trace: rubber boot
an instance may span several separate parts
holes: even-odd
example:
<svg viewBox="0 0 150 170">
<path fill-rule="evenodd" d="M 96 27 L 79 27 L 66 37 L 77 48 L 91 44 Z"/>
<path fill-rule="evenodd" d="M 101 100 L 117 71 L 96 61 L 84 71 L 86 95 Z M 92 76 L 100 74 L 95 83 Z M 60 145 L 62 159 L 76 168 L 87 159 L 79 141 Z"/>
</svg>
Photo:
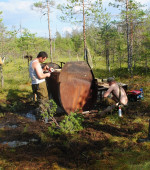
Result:
<svg viewBox="0 0 150 170">
<path fill-rule="evenodd" d="M 101 117 L 104 117 L 107 113 L 112 112 L 116 106 L 114 105 L 110 105 L 112 106 L 109 106 L 103 111 L 99 113 L 100 118 Z"/>
</svg>

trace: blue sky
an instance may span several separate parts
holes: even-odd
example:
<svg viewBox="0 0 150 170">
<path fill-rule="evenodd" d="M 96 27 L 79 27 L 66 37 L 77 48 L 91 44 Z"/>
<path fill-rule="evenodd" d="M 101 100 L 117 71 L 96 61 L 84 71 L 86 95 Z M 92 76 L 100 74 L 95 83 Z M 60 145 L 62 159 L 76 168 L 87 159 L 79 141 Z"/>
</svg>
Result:
<svg viewBox="0 0 150 170">
<path fill-rule="evenodd" d="M 36 36 L 48 37 L 48 30 L 47 21 L 46 17 L 41 17 L 41 13 L 36 12 L 31 9 L 31 5 L 36 2 L 41 1 L 39 0 L 0 0 L 0 12 L 1 10 L 3 12 L 2 16 L 4 25 L 9 29 L 7 30 L 13 30 L 13 28 L 19 29 L 21 24 L 22 29 L 23 28 L 27 28 L 31 33 L 37 33 Z M 50 14 L 51 20 L 50 25 L 51 23 L 51 33 L 53 38 L 55 36 L 55 32 L 58 31 L 62 34 L 60 35 L 65 35 L 66 31 L 71 32 L 71 31 L 74 27 L 74 26 L 68 23 L 64 23 L 59 21 L 58 16 L 59 12 L 54 11 L 52 12 L 54 13 Z M 103 0 L 103 6 L 108 9 L 109 12 L 115 15 L 116 9 L 108 7 L 108 2 L 109 4 L 110 0 Z M 146 4 L 150 9 L 150 0 L 136 0 L 144 4 Z M 60 0 L 61 4 L 62 3 L 66 0 Z M 111 0 L 111 2 L 113 1 L 115 0 Z"/>
</svg>

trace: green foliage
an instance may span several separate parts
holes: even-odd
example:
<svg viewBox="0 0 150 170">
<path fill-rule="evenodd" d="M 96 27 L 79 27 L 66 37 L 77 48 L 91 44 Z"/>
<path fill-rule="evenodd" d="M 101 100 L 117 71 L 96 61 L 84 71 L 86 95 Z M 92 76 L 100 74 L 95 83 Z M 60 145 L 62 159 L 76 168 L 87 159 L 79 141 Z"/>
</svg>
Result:
<svg viewBox="0 0 150 170">
<path fill-rule="evenodd" d="M 1 113 L 0 111 L 0 118 L 4 117 L 5 115 L 5 113 Z"/>
<path fill-rule="evenodd" d="M 24 51 L 26 55 L 27 54 L 32 54 L 34 52 L 35 48 L 34 49 L 35 45 L 35 41 L 36 39 L 35 34 L 31 34 L 29 30 L 28 29 L 24 29 L 24 30 L 21 37 L 18 39 L 18 47 L 22 50 L 20 51 Z"/>
<path fill-rule="evenodd" d="M 23 133 L 27 133 L 27 132 L 29 128 L 29 124 L 26 124 L 23 130 Z"/>
<path fill-rule="evenodd" d="M 0 18 L 0 22 L 2 22 L 2 18 Z M 0 16 L 2 13 L 2 11 L 0 11 Z"/>
<path fill-rule="evenodd" d="M 60 135 L 64 133 L 65 134 L 73 134 L 83 129 L 83 128 L 82 124 L 84 120 L 83 115 L 82 115 L 78 113 L 70 113 L 70 114 L 65 116 L 63 120 L 59 123 L 59 126 L 55 126 L 57 125 L 53 122 L 49 128 L 48 126 L 48 130 L 50 134 L 51 135 Z"/>
<path fill-rule="evenodd" d="M 118 116 L 118 109 L 115 109 L 112 114 L 112 115 L 109 116 L 108 122 L 111 124 L 113 124 L 119 127 L 121 127 L 121 125 L 125 123 L 126 120 L 125 120 L 121 117 Z"/>
<path fill-rule="evenodd" d="M 57 106 L 55 102 L 53 101 L 55 100 L 50 99 L 50 100 L 40 106 L 41 112 L 42 112 L 41 115 L 44 119 L 48 119 L 53 118 L 56 113 Z"/>
<path fill-rule="evenodd" d="M 41 140 L 43 143 L 47 142 L 47 136 L 43 133 L 41 133 L 40 136 Z"/>
<path fill-rule="evenodd" d="M 81 47 L 83 47 L 83 44 L 82 43 L 84 43 L 82 42 L 82 36 L 81 33 L 74 31 L 72 36 L 71 39 L 74 45 L 74 50 L 75 50 L 75 52 L 78 52 Z M 82 46 L 81 46 L 82 45 Z"/>
<path fill-rule="evenodd" d="M 100 0 L 93 1 L 89 0 L 91 1 L 86 1 L 86 5 L 85 6 L 83 3 L 83 1 L 69 0 L 66 1 L 68 2 L 61 5 L 60 4 L 56 7 L 60 10 L 61 10 L 62 15 L 60 17 L 62 20 L 66 22 L 67 21 L 71 22 L 76 23 L 76 24 L 81 22 L 82 21 L 80 16 L 82 16 L 83 14 L 83 4 L 84 5 L 84 16 L 85 14 L 86 21 L 90 21 L 91 22 L 93 15 L 97 16 L 97 20 L 98 18 L 99 20 L 98 15 L 99 17 L 102 10 L 102 1 Z"/>
<path fill-rule="evenodd" d="M 34 8 L 42 10 L 41 12 L 43 12 L 44 14 L 45 15 L 44 10 L 47 9 L 47 2 L 49 6 L 54 6 L 55 5 L 55 1 L 51 0 L 47 0 L 45 1 L 41 1 L 33 3 L 32 9 L 33 8 L 34 10 Z"/>
<path fill-rule="evenodd" d="M 148 160 L 148 162 L 137 164 L 139 165 L 129 165 L 129 169 L 134 169 L 138 170 L 143 169 L 141 170 L 146 170 L 150 169 L 150 162 Z"/>
<path fill-rule="evenodd" d="M 57 127 L 55 123 L 52 123 L 51 126 L 48 127 L 48 133 L 52 136 L 60 135 L 61 133 L 59 127 Z"/>
<path fill-rule="evenodd" d="M 109 14 L 102 10 L 102 1 L 86 1 L 85 9 L 86 27 L 86 36 L 87 46 L 90 51 L 92 58 L 96 65 L 100 64 L 102 68 L 106 66 L 106 60 L 101 64 L 101 60 L 96 58 L 102 58 L 104 61 L 106 57 L 106 52 L 110 51 L 109 52 L 109 58 L 110 70 L 114 69 L 117 66 L 121 68 L 123 67 L 127 67 L 127 62 L 128 58 L 126 40 L 126 30 L 123 17 L 116 21 L 112 21 Z M 8 31 L 6 27 L 0 21 L 0 37 L 2 41 L 0 49 L 0 55 L 6 56 L 6 63 L 9 63 L 11 57 L 13 61 L 26 55 L 36 56 L 38 51 L 45 50 L 49 55 L 49 42 L 48 38 L 36 37 L 36 34 L 31 34 L 29 29 L 23 28 L 22 30 L 22 34 L 16 30 Z M 129 15 L 130 27 L 133 23 L 134 30 L 133 31 L 133 50 L 134 70 L 139 64 L 142 66 L 148 71 L 149 57 L 150 52 L 149 47 L 150 38 L 149 37 L 149 13 L 146 14 L 142 7 L 140 3 L 136 3 L 136 1 L 129 1 Z M 83 36 L 82 31 L 73 30 L 71 34 L 67 33 L 65 36 L 61 37 L 61 33 L 56 32 L 56 38 L 52 43 L 53 48 L 54 62 L 61 61 L 71 61 L 79 59 L 83 61 Z M 61 17 L 63 17 L 63 14 L 72 21 L 76 23 L 75 18 L 79 21 L 81 19 L 80 15 L 82 15 L 82 1 L 68 0 L 68 3 L 63 5 L 61 9 L 63 10 Z M 44 8 L 43 15 L 47 14 L 46 13 L 46 1 L 42 0 L 33 4 L 34 7 L 43 10 Z M 120 4 L 125 1 L 115 0 L 115 4 L 119 4 L 123 5 L 125 12 L 125 4 Z M 54 5 L 51 0 L 47 1 L 51 7 Z M 73 9 L 77 6 L 79 10 L 78 12 Z M 121 16 L 126 14 L 123 11 L 119 14 Z M 87 22 L 89 17 L 90 21 Z"/>
<path fill-rule="evenodd" d="M 65 116 L 64 120 L 61 121 L 63 122 L 60 122 L 61 131 L 64 133 L 69 134 L 67 133 L 72 134 L 79 131 L 83 129 L 82 123 L 84 120 L 83 116 L 81 114 L 77 113 L 70 113 L 70 115 Z"/>
<path fill-rule="evenodd" d="M 35 5 L 34 6 L 37 8 L 42 8 L 40 9 L 44 8 L 44 6 L 42 2 L 37 2 L 33 4 Z"/>
<path fill-rule="evenodd" d="M 21 107 L 23 109 L 22 104 L 21 102 L 17 101 L 16 101 L 12 103 L 8 106 L 10 111 L 12 112 L 16 112 L 21 110 Z M 22 111 L 23 111 L 23 110 L 22 110 Z"/>
</svg>

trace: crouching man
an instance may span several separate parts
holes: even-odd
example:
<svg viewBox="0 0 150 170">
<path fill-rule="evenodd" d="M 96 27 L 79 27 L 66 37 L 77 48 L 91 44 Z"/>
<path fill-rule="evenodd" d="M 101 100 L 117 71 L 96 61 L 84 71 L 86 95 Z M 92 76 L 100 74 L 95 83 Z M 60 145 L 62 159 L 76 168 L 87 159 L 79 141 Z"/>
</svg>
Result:
<svg viewBox="0 0 150 170">
<path fill-rule="evenodd" d="M 113 77 L 109 77 L 107 80 L 107 82 L 109 85 L 109 89 L 105 92 L 103 98 L 104 96 L 104 101 L 108 106 L 104 111 L 100 112 L 100 116 L 104 116 L 107 113 L 112 111 L 115 107 L 119 105 L 126 106 L 127 106 L 128 102 L 128 100 L 125 90 L 120 86 L 118 84 Z M 112 97 L 111 98 L 108 96 L 112 95 Z"/>
</svg>

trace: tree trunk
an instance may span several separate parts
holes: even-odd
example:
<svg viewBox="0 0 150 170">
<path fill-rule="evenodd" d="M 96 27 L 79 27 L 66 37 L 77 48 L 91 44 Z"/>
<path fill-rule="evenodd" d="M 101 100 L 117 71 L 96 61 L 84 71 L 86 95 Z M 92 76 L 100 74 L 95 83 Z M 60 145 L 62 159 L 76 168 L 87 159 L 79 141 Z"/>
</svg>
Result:
<svg viewBox="0 0 150 170">
<path fill-rule="evenodd" d="M 146 75 L 147 75 L 148 69 L 148 63 L 147 54 L 146 56 L 145 66 L 146 68 L 145 67 L 146 71 Z"/>
<path fill-rule="evenodd" d="M 51 36 L 50 23 L 50 15 L 49 17 L 50 12 L 48 0 L 47 1 L 47 10 L 48 24 L 49 36 L 50 48 L 50 52 L 51 62 L 53 62 L 52 53 L 52 41 Z"/>
<path fill-rule="evenodd" d="M 120 53 L 119 63 L 120 65 L 120 70 L 122 67 L 122 57 Z"/>
<path fill-rule="evenodd" d="M 130 30 L 130 66 L 132 69 L 132 65 L 133 53 L 133 23 L 132 14 L 131 16 L 131 20 L 130 23 L 131 21 Z"/>
<path fill-rule="evenodd" d="M 3 70 L 2 65 L 0 65 L 0 69 L 1 77 L 1 87 L 3 88 L 4 87 L 4 83 Z"/>
<path fill-rule="evenodd" d="M 84 0 L 83 0 L 82 4 L 83 2 L 83 32 L 84 46 L 84 60 L 87 56 L 86 57 L 87 54 L 86 44 L 86 40 L 85 27 L 85 19 L 84 6 L 85 8 L 84 4 Z"/>
<path fill-rule="evenodd" d="M 107 40 L 106 39 L 105 43 L 106 57 L 106 66 L 107 70 L 109 70 L 110 73 L 110 65 L 109 52 L 109 46 L 108 48 L 109 44 L 109 41 Z"/>
<path fill-rule="evenodd" d="M 126 22 L 127 36 L 127 46 L 128 60 L 128 69 L 131 74 L 131 66 L 130 53 L 130 48 L 129 35 L 129 24 L 128 11 L 128 0 L 126 0 Z"/>
<path fill-rule="evenodd" d="M 54 48 L 53 53 L 55 59 L 55 37 L 54 39 Z"/>
<path fill-rule="evenodd" d="M 115 43 L 115 37 L 114 40 L 114 46 L 112 51 L 113 53 L 112 63 L 114 64 L 115 62 L 115 47 L 116 49 L 115 45 L 116 41 Z"/>
</svg>

